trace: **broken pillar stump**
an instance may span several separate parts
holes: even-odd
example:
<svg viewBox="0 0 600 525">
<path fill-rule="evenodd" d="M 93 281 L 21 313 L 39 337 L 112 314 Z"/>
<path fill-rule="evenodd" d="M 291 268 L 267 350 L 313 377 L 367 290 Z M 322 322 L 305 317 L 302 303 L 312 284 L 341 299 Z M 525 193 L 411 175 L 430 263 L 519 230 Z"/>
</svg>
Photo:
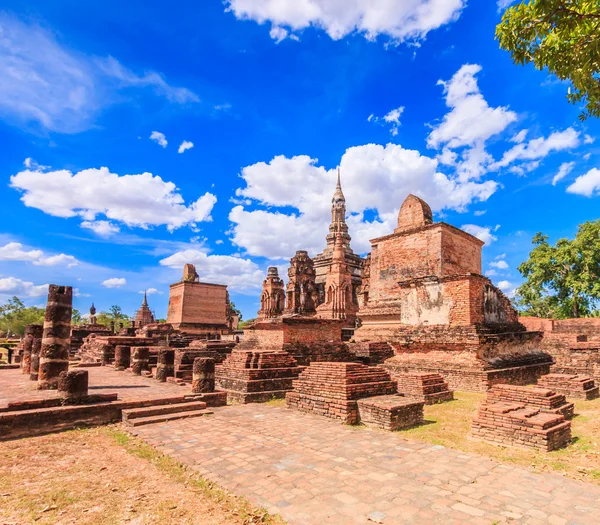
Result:
<svg viewBox="0 0 600 525">
<path fill-rule="evenodd" d="M 119 345 L 115 347 L 114 368 L 120 371 L 129 368 L 130 362 L 131 352 L 131 348 L 128 346 Z"/>
<path fill-rule="evenodd" d="M 192 393 L 209 393 L 214 391 L 215 385 L 215 359 L 199 357 L 194 359 L 193 368 Z"/>
<path fill-rule="evenodd" d="M 43 333 L 38 376 L 38 389 L 56 389 L 58 385 L 58 378 L 61 372 L 68 371 L 69 359 L 72 304 L 72 287 L 66 286 L 49 285 L 48 299 L 44 318 Z"/>
<path fill-rule="evenodd" d="M 166 382 L 167 377 L 174 377 L 174 366 L 175 354 L 174 350 L 166 349 L 160 349 L 158 355 L 156 373 L 155 378 L 160 382 Z"/>
<path fill-rule="evenodd" d="M 141 375 L 142 371 L 149 370 L 149 363 L 150 351 L 148 347 L 134 347 L 132 351 L 131 364 L 131 370 L 134 375 Z"/>
<path fill-rule="evenodd" d="M 30 380 L 34 381 L 38 381 L 39 372 L 39 368 L 40 356 L 42 341 L 42 330 L 40 325 L 39 337 L 36 336 L 33 341 L 31 358 L 30 375 Z"/>
<path fill-rule="evenodd" d="M 70 371 L 64 371 L 60 373 L 58 381 L 58 392 L 65 402 L 74 404 L 85 401 L 88 396 L 88 370 L 72 370 Z"/>
</svg>

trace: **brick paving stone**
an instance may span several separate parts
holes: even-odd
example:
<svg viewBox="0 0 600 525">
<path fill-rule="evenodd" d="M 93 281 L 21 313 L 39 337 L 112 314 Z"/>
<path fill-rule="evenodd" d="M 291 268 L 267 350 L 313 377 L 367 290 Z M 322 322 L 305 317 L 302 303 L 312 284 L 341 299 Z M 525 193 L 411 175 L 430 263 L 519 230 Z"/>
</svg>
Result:
<svg viewBox="0 0 600 525">
<path fill-rule="evenodd" d="M 537 473 L 525 468 L 499 464 L 490 459 L 404 439 L 401 433 L 373 429 L 348 427 L 325 418 L 267 405 L 239 405 L 216 408 L 212 416 L 137 427 L 135 433 L 152 445 L 195 468 L 206 477 L 233 490 L 273 512 L 281 514 L 291 525 L 373 524 L 375 516 L 384 524 L 449 524 L 534 523 L 597 525 L 600 508 L 600 487 L 563 477 L 557 474 Z"/>
</svg>

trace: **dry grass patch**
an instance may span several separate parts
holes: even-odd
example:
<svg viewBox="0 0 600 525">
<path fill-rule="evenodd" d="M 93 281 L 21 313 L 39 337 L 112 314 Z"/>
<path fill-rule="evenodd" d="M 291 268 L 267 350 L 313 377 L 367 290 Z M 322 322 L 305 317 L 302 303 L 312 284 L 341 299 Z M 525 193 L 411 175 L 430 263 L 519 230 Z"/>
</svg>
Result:
<svg viewBox="0 0 600 525">
<path fill-rule="evenodd" d="M 113 426 L 97 429 L 72 431 L 40 437 L 21 439 L 0 444 L 0 523 L 79 524 L 113 524 L 117 523 L 146 524 L 167 523 L 209 525 L 246 525 L 251 524 L 282 525 L 283 520 L 218 487 L 176 461 Z"/>
<path fill-rule="evenodd" d="M 568 448 L 547 453 L 494 445 L 470 438 L 471 422 L 476 415 L 479 404 L 485 398 L 485 394 L 455 392 L 455 401 L 425 407 L 425 418 L 429 424 L 399 432 L 406 437 L 463 451 L 488 456 L 502 462 L 528 466 L 541 471 L 556 471 L 573 478 L 600 484 L 600 399 L 592 401 L 575 401 L 575 417 L 572 421 L 572 430 L 573 442 Z"/>
</svg>

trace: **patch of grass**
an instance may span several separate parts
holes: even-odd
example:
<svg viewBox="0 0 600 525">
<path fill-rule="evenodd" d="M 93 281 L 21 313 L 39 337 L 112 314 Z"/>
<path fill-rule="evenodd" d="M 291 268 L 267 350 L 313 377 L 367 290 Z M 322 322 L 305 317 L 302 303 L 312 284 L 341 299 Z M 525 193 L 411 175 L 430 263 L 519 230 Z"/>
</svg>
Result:
<svg viewBox="0 0 600 525">
<path fill-rule="evenodd" d="M 600 484 L 600 399 L 589 401 L 575 401 L 575 410 L 576 416 L 572 421 L 572 429 L 573 443 L 568 447 L 548 453 L 491 444 L 470 438 L 471 423 L 476 415 L 479 404 L 485 399 L 485 395 L 476 393 L 455 392 L 455 400 L 447 403 L 425 406 L 424 413 L 427 424 L 398 432 L 405 437 L 462 451 L 484 455 L 505 463 L 527 466 L 542 471 L 556 471 L 571 477 Z"/>
<path fill-rule="evenodd" d="M 130 454 L 150 462 L 173 480 L 197 491 L 203 496 L 217 504 L 225 511 L 241 518 L 242 523 L 273 525 L 282 525 L 286 522 L 279 516 L 270 514 L 264 510 L 253 505 L 246 499 L 232 494 L 188 468 L 171 457 L 163 454 L 139 439 L 113 427 L 106 427 L 101 430 L 114 439 L 116 443 L 124 447 Z"/>
<path fill-rule="evenodd" d="M 285 399 L 277 398 L 273 398 L 266 402 L 265 403 L 266 405 L 271 406 L 283 408 L 287 407 Z"/>
</svg>

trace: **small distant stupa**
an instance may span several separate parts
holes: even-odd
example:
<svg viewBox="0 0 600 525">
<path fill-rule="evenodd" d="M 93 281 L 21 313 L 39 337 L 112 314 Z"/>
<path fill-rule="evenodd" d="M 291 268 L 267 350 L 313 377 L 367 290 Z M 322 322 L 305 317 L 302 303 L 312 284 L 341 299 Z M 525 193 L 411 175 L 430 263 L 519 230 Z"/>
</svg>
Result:
<svg viewBox="0 0 600 525">
<path fill-rule="evenodd" d="M 140 308 L 137 312 L 135 318 L 135 324 L 136 328 L 141 328 L 147 325 L 152 324 L 155 322 L 154 316 L 150 309 L 148 305 L 146 291 L 144 291 L 144 297 L 143 302 Z"/>
</svg>

